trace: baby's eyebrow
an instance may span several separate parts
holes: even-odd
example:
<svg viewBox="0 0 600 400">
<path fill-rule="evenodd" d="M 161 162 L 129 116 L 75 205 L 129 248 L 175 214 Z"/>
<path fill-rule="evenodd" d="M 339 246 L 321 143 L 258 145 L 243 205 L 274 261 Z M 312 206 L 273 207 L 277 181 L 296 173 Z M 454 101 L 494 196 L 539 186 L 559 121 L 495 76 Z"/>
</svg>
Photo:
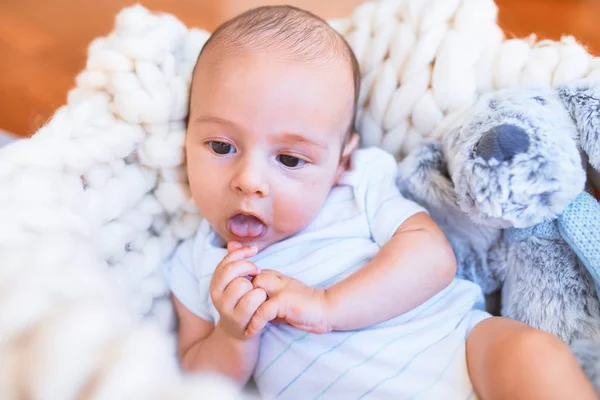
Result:
<svg viewBox="0 0 600 400">
<path fill-rule="evenodd" d="M 201 116 L 194 119 L 194 123 L 214 123 L 232 125 L 238 125 L 232 121 L 222 118 L 214 116 Z"/>
<path fill-rule="evenodd" d="M 282 134 L 282 139 L 285 141 L 298 143 L 311 145 L 323 148 L 325 150 L 327 150 L 329 146 L 326 142 L 310 138 L 300 134 L 287 132 Z"/>
</svg>

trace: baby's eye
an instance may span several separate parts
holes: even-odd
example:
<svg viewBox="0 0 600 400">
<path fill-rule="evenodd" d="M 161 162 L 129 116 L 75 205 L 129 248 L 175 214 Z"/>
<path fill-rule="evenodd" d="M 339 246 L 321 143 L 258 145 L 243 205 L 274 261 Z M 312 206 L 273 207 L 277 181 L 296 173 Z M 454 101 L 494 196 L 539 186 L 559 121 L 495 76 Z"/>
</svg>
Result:
<svg viewBox="0 0 600 400">
<path fill-rule="evenodd" d="M 212 150 L 216 153 L 222 155 L 230 154 L 231 153 L 235 153 L 236 151 L 235 147 L 228 143 L 216 141 L 210 141 L 209 144 Z"/>
<path fill-rule="evenodd" d="M 295 168 L 303 165 L 306 163 L 305 161 L 293 156 L 287 155 L 279 155 L 278 154 L 277 159 L 280 163 L 286 167 L 291 168 Z"/>
</svg>

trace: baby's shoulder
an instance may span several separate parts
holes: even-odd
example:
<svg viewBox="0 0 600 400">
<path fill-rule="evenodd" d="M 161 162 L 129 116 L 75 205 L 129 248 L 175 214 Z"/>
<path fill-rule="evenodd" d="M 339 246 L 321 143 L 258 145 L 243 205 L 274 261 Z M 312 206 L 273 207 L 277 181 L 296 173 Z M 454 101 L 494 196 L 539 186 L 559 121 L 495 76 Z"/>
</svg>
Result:
<svg viewBox="0 0 600 400">
<path fill-rule="evenodd" d="M 348 185 L 356 188 L 364 186 L 369 186 L 372 182 L 384 179 L 395 179 L 398 173 L 397 167 L 397 163 L 393 155 L 378 147 L 369 147 L 356 150 L 351 156 L 349 169 L 343 173 L 339 181 L 340 185 Z"/>
<path fill-rule="evenodd" d="M 181 240 L 176 247 L 172 257 L 180 263 L 188 265 L 189 269 L 195 273 L 206 273 L 205 269 L 212 264 L 210 261 L 221 260 L 227 252 L 221 240 L 206 220 L 202 219 L 196 231 L 191 237 Z"/>
</svg>

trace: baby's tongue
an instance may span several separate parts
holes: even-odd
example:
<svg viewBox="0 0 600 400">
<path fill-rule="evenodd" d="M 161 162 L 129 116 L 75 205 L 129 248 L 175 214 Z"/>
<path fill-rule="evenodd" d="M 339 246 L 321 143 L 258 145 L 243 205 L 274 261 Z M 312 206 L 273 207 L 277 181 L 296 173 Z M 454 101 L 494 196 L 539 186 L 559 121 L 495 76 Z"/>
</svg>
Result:
<svg viewBox="0 0 600 400">
<path fill-rule="evenodd" d="M 264 232 L 265 226 L 260 220 L 253 216 L 242 214 L 237 214 L 230 218 L 227 223 L 229 231 L 239 238 L 254 238 L 259 236 Z"/>
</svg>

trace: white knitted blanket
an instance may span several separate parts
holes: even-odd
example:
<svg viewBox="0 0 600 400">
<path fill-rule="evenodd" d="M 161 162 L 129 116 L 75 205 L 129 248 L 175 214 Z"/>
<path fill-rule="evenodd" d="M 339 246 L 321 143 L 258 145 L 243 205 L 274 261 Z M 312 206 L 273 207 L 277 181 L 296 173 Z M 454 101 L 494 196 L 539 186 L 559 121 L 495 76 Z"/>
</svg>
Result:
<svg viewBox="0 0 600 400">
<path fill-rule="evenodd" d="M 187 28 L 172 15 L 153 14 L 138 5 L 119 12 L 112 33 L 91 43 L 86 68 L 76 79 L 76 87 L 69 93 L 68 102 L 29 140 L 21 140 L 0 149 L 0 399 L 80 399 L 237 398 L 237 393 L 226 383 L 212 377 L 183 377 L 178 370 L 174 350 L 173 317 L 160 267 L 178 243 L 194 234 L 200 218 L 190 198 L 182 153 L 190 78 L 195 59 L 210 33 Z M 551 85 L 586 76 L 600 79 L 600 59 L 591 57 L 573 38 L 564 38 L 561 42 L 505 39 L 496 22 L 497 9 L 492 0 L 383 0 L 359 6 L 351 17 L 330 22 L 351 44 L 361 65 L 363 78 L 358 125 L 366 145 L 379 145 L 400 158 L 425 137 L 442 135 L 444 123 L 456 112 L 471 104 L 481 92 L 512 85 L 536 82 Z"/>
</svg>

